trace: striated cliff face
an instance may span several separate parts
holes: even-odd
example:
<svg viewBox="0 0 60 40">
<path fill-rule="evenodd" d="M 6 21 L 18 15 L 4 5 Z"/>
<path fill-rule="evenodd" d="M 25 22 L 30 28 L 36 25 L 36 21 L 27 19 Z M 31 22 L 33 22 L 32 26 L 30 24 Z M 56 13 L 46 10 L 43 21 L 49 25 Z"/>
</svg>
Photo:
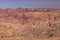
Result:
<svg viewBox="0 0 60 40">
<path fill-rule="evenodd" d="M 52 37 L 60 37 L 60 9 L 54 8 L 20 8 L 12 9 L 14 8 L 2 9 L 0 7 L 0 39 L 4 39 L 8 40 L 8 38 L 15 38 L 17 39 L 17 37 L 20 38 L 18 37 L 23 36 L 27 37 L 25 36 L 30 37 L 37 37 L 41 38 L 41 37 L 45 38 Z M 13 40 L 14 39 L 12 39 L 12 40 Z"/>
</svg>

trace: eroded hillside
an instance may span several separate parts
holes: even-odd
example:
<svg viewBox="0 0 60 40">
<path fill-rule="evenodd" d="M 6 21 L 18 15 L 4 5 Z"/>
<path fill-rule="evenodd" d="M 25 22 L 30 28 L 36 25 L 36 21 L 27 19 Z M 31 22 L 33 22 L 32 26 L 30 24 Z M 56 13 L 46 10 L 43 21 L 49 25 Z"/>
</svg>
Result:
<svg viewBox="0 0 60 40">
<path fill-rule="evenodd" d="M 14 8 L 2 9 L 0 8 L 0 38 L 1 40 L 25 40 L 23 38 L 30 38 L 33 37 L 34 39 L 33 40 L 35 40 L 36 36 L 37 38 L 50 38 L 50 37 L 60 37 L 60 9 L 57 9 L 57 8 L 16 8 L 16 9 L 13 9 Z M 22 38 L 22 37 L 24 37 Z M 27 39 L 26 40 L 27 40 Z M 29 39 L 28 39 L 29 40 Z M 31 40 L 31 39 L 30 40 Z M 37 40 L 37 39 L 36 40 Z"/>
</svg>

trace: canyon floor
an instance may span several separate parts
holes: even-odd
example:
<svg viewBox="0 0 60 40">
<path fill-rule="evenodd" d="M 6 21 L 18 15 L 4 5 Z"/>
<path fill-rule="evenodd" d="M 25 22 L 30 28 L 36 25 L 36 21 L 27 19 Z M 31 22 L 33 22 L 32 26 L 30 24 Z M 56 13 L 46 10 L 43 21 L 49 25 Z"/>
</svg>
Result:
<svg viewBox="0 0 60 40">
<path fill-rule="evenodd" d="M 0 8 L 0 40 L 60 40 L 60 8 L 18 8 L 14 9 L 12 8 L 4 9 Z"/>
</svg>

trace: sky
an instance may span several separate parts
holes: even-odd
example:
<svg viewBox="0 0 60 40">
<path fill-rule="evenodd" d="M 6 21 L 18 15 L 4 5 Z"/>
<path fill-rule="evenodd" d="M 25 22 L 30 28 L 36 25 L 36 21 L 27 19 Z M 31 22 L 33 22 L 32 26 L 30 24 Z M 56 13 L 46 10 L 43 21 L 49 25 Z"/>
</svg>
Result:
<svg viewBox="0 0 60 40">
<path fill-rule="evenodd" d="M 20 7 L 27 8 L 60 8 L 60 0 L 0 0 L 0 8 L 16 8 Z"/>
</svg>

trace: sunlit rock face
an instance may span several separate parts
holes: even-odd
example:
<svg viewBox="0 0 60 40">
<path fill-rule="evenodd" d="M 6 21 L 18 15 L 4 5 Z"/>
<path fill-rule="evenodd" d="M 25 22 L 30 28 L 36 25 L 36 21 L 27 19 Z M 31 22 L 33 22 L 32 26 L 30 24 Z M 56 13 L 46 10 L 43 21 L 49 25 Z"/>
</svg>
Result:
<svg viewBox="0 0 60 40">
<path fill-rule="evenodd" d="M 50 37 L 55 37 L 60 36 L 60 9 L 54 8 L 18 8 L 14 9 L 12 8 L 4 9 L 0 8 L 0 39 L 3 38 L 1 39 L 5 38 L 8 38 L 13 37 L 11 38 L 23 36 L 32 37 L 40 37 L 41 39 L 41 37 L 45 38 Z"/>
</svg>

